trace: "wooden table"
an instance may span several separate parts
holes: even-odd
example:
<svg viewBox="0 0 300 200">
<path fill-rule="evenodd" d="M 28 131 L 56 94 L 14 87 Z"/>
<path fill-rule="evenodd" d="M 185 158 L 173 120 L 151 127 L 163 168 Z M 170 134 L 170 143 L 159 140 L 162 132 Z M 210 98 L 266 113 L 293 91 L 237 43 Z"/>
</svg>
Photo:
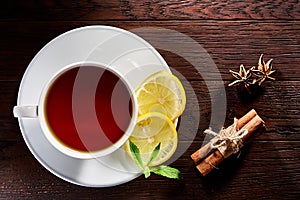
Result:
<svg viewBox="0 0 300 200">
<path fill-rule="evenodd" d="M 268 1 L 202 1 L 190 0 L 182 1 L 146 0 L 52 1 L 9 1 L 1 2 L 0 21 L 1 28 L 0 37 L 1 51 L 0 84 L 1 91 L 0 106 L 0 199 L 143 199 L 296 199 L 300 197 L 300 106 L 300 1 Z M 86 25 L 109 25 L 129 30 L 148 27 L 164 28 L 182 33 L 196 41 L 207 51 L 218 68 L 224 84 L 214 86 L 215 91 L 224 86 L 226 93 L 226 116 L 224 126 L 231 124 L 234 117 L 239 117 L 246 113 L 250 108 L 254 108 L 266 122 L 266 130 L 241 152 L 239 158 L 231 157 L 207 177 L 202 177 L 195 168 L 189 156 L 201 146 L 204 138 L 202 132 L 211 124 L 211 109 L 215 99 L 210 98 L 207 85 L 213 85 L 215 80 L 211 79 L 206 81 L 185 58 L 166 50 L 158 49 L 170 67 L 184 76 L 191 85 L 197 97 L 198 104 L 191 104 L 191 92 L 187 90 L 188 108 L 185 112 L 190 114 L 199 107 L 200 113 L 200 123 L 196 127 L 197 134 L 192 143 L 180 158 L 171 165 L 182 171 L 183 180 L 170 180 L 154 175 L 147 180 L 142 176 L 130 182 L 110 188 L 87 188 L 71 184 L 58 178 L 42 167 L 29 151 L 21 135 L 17 120 L 12 115 L 12 108 L 16 103 L 18 88 L 24 72 L 34 55 L 48 42 L 55 37 L 69 30 Z M 265 54 L 266 60 L 273 58 L 276 81 L 267 81 L 260 92 L 251 96 L 239 93 L 236 89 L 226 85 L 233 80 L 228 70 L 238 70 L 241 63 L 248 67 L 256 65 L 261 52 Z M 144 37 L 150 44 L 165 36 L 142 32 L 140 36 Z M 190 43 L 179 37 L 173 39 L 188 47 Z M 192 130 L 183 129 L 179 134 L 186 135 Z M 191 51 L 186 55 L 193 57 L 195 52 Z"/>
</svg>

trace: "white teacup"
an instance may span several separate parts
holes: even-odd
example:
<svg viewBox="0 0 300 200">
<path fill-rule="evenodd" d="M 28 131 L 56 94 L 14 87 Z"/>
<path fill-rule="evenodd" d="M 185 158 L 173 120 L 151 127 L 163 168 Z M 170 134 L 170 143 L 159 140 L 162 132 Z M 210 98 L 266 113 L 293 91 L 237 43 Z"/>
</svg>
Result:
<svg viewBox="0 0 300 200">
<path fill-rule="evenodd" d="M 58 72 L 50 79 L 41 92 L 38 105 L 19 105 L 15 106 L 13 112 L 15 117 L 24 118 L 38 118 L 39 122 L 44 134 L 49 142 L 62 153 L 75 158 L 82 159 L 86 159 L 99 157 L 107 155 L 118 149 L 124 144 L 131 134 L 134 128 L 138 112 L 138 108 L 136 98 L 132 87 L 126 77 L 107 65 L 91 62 L 78 62 L 65 67 Z"/>
</svg>

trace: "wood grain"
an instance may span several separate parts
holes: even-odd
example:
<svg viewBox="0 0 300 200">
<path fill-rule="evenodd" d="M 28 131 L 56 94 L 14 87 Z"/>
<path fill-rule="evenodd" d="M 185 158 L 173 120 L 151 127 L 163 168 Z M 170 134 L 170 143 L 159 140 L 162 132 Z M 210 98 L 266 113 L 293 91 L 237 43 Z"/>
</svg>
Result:
<svg viewBox="0 0 300 200">
<path fill-rule="evenodd" d="M 298 0 L 282 1 L 278 0 L 256 1 L 258 0 L 240 1 L 237 0 L 231 1 L 222 0 L 218 1 L 178 0 L 173 1 L 159 0 L 103 0 L 99 1 L 95 0 L 81 1 L 54 1 L 56 0 L 44 1 L 40 0 L 38 1 L 29 0 L 25 1 L 7 1 L 2 3 L 0 15 L 0 19 L 13 20 L 76 20 L 145 20 L 196 19 L 212 19 L 216 20 L 233 19 L 280 19 L 291 20 L 300 18 L 300 5 Z"/>
<path fill-rule="evenodd" d="M 299 18 L 299 2 L 297 1 L 292 2 L 272 1 L 266 1 L 262 2 L 258 1 L 248 1 L 244 2 L 238 1 L 228 1 L 222 0 L 213 2 L 208 0 L 202 1 L 193 0 L 177 1 L 172 2 L 168 1 L 146 1 L 141 2 L 136 0 L 134 1 L 122 1 L 121 7 L 124 14 L 136 19 L 223 19 L 221 20 L 228 19 L 284 19 Z"/>
</svg>

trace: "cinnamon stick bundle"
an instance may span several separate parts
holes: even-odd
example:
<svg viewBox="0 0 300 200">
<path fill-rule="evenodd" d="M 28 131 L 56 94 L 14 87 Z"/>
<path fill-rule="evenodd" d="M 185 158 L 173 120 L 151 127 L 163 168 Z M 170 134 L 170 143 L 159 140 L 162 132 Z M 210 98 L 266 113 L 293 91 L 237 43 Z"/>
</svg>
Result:
<svg viewBox="0 0 300 200">
<path fill-rule="evenodd" d="M 212 140 L 191 155 L 191 157 L 194 161 L 197 166 L 196 167 L 200 173 L 204 176 L 205 176 L 213 170 L 218 165 L 225 159 L 225 156 L 220 152 L 218 148 L 215 148 L 213 144 L 214 138 Z M 236 131 L 242 130 L 246 130 L 240 139 L 243 144 L 245 144 L 249 139 L 251 135 L 262 126 L 264 125 L 264 121 L 260 118 L 254 109 L 252 109 L 252 110 L 242 117 L 236 122 Z M 232 125 L 225 129 L 225 131 L 228 131 L 233 128 L 234 124 L 232 124 Z"/>
</svg>

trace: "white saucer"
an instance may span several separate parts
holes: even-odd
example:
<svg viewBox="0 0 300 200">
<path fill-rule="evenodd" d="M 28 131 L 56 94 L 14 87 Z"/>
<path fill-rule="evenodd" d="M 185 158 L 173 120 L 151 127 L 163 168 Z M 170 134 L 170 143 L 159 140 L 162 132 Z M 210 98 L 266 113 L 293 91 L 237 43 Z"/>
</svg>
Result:
<svg viewBox="0 0 300 200">
<path fill-rule="evenodd" d="M 139 37 L 127 31 L 117 28 L 106 26 L 88 26 L 69 31 L 55 38 L 44 47 L 40 51 L 34 58 L 29 65 L 23 77 L 19 91 L 17 105 L 37 105 L 41 91 L 46 82 L 60 69 L 65 66 L 80 61 L 93 61 L 103 63 L 109 65 L 117 70 L 127 77 L 134 89 L 150 74 L 160 70 L 170 70 L 166 63 L 159 53 L 148 43 Z M 42 132 L 38 119 L 19 118 L 19 125 L 25 141 L 34 156 L 44 167 L 57 176 L 69 182 L 83 186 L 94 187 L 106 187 L 113 186 L 127 182 L 137 177 L 141 174 L 135 165 L 122 148 L 108 156 L 96 159 L 81 160 L 66 156 L 54 148 L 47 140 Z"/>
</svg>

